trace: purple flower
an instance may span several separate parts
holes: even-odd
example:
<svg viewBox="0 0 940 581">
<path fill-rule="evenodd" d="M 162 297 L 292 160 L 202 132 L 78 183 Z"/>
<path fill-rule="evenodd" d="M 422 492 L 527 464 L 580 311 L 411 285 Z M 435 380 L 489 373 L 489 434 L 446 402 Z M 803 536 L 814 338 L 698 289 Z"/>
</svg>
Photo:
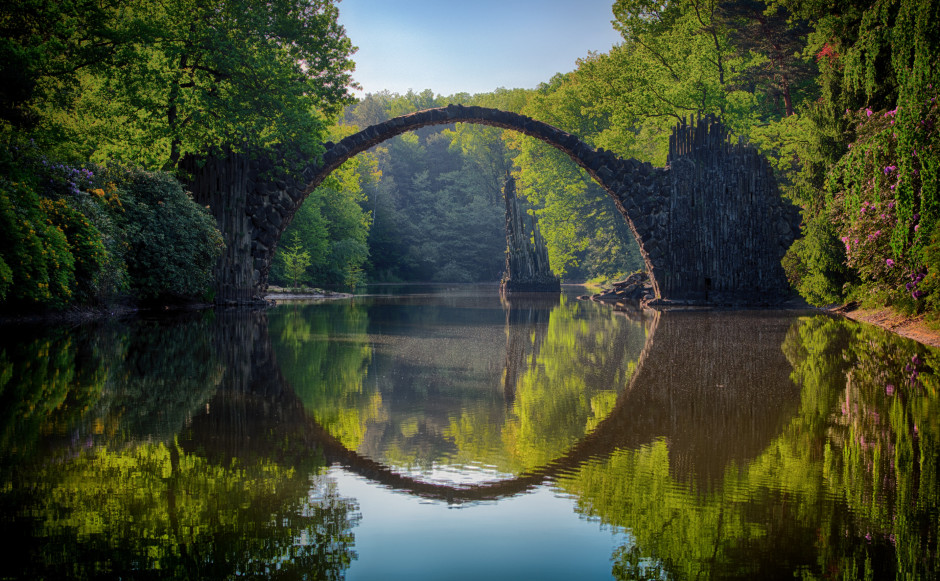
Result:
<svg viewBox="0 0 940 581">
<path fill-rule="evenodd" d="M 897 166 L 893 165 L 889 165 L 884 168 L 884 175 L 888 175 L 892 172 L 897 169 Z"/>
<path fill-rule="evenodd" d="M 914 226 L 914 230 L 916 233 L 919 229 L 919 226 L 921 225 L 918 224 Z"/>
<path fill-rule="evenodd" d="M 895 262 L 891 258 L 887 258 L 889 259 L 886 259 L 886 265 L 888 268 L 892 268 L 894 266 Z"/>
<path fill-rule="evenodd" d="M 913 215 L 913 219 L 915 222 L 919 220 L 919 215 L 920 214 L 916 213 Z"/>
<path fill-rule="evenodd" d="M 893 396 L 893 395 L 895 391 L 895 387 L 893 384 L 889 384 L 885 386 L 885 391 L 888 396 Z"/>
<path fill-rule="evenodd" d="M 912 297 L 916 300 L 924 296 L 925 292 L 920 290 L 914 290 L 912 293 Z"/>
</svg>

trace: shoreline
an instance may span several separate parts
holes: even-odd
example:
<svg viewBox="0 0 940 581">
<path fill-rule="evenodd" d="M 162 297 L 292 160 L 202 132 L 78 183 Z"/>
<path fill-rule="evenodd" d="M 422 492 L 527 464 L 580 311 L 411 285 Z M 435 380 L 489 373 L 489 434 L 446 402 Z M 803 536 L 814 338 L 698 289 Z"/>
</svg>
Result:
<svg viewBox="0 0 940 581">
<path fill-rule="evenodd" d="M 874 309 L 864 309 L 851 305 L 844 305 L 836 307 L 821 308 L 821 311 L 836 315 L 840 315 L 852 320 L 873 325 L 906 338 L 911 339 L 931 347 L 940 348 L 940 331 L 928 324 L 923 314 L 912 317 L 900 314 L 890 308 Z"/>
</svg>

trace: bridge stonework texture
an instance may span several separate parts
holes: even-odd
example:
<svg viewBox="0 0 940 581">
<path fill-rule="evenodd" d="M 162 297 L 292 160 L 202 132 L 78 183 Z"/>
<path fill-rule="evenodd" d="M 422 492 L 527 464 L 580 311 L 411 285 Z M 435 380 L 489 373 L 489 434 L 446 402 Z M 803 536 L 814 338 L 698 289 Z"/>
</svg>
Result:
<svg viewBox="0 0 940 581">
<path fill-rule="evenodd" d="M 453 105 L 398 117 L 367 128 L 334 144 L 328 143 L 321 162 L 309 165 L 289 177 L 273 178 L 273 162 L 234 153 L 204 161 L 187 160 L 183 165 L 193 177 L 191 188 L 197 201 L 210 206 L 226 238 L 227 250 L 216 272 L 218 303 L 244 302 L 260 298 L 266 290 L 270 263 L 280 237 L 307 195 L 346 160 L 392 137 L 421 127 L 467 122 L 513 130 L 534 137 L 564 152 L 607 191 L 637 240 L 657 298 L 665 301 L 746 304 L 774 303 L 787 295 L 787 282 L 779 261 L 797 235 L 800 220 L 796 208 L 781 198 L 768 163 L 753 147 L 729 142 L 727 130 L 715 119 L 703 118 L 677 124 L 671 138 L 667 167 L 661 168 L 591 147 L 574 135 L 519 114 L 492 109 Z"/>
</svg>

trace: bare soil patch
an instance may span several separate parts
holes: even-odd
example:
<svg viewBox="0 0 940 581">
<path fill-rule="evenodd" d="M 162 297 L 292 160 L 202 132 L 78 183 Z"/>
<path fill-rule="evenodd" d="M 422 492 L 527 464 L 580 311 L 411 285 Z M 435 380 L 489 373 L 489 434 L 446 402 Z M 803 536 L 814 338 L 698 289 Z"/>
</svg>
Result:
<svg viewBox="0 0 940 581">
<path fill-rule="evenodd" d="M 851 304 L 828 310 L 854 320 L 875 325 L 905 337 L 910 338 L 927 345 L 940 348 L 940 331 L 926 321 L 924 315 L 913 316 L 906 316 L 888 308 L 882 309 L 859 309 Z"/>
</svg>

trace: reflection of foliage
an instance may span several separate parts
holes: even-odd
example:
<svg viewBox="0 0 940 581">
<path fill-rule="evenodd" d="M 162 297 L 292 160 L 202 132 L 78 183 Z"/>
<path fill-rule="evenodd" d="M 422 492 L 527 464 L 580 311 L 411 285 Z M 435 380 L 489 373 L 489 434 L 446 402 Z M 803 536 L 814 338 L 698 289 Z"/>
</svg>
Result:
<svg viewBox="0 0 940 581">
<path fill-rule="evenodd" d="M 539 466 L 564 453 L 612 410 L 618 392 L 627 384 L 635 360 L 646 340 L 643 326 L 605 309 L 596 317 L 595 305 L 563 300 L 561 305 L 541 307 L 544 316 L 532 316 L 533 324 L 509 324 L 505 332 L 525 345 L 520 366 L 500 370 L 507 350 L 491 338 L 503 336 L 504 311 L 498 310 L 492 322 L 481 322 L 479 309 L 432 307 L 383 310 L 384 316 L 396 318 L 394 334 L 415 327 L 389 345 L 384 343 L 374 361 L 366 311 L 354 303 L 321 305 L 271 313 L 271 329 L 280 370 L 313 416 L 347 447 L 397 467 L 429 469 L 442 462 L 466 465 L 484 465 L 506 473 L 516 473 Z M 507 380 L 506 374 L 514 375 L 515 392 L 501 397 L 496 388 Z M 475 331 L 454 338 L 453 325 L 470 324 Z M 382 382 L 363 381 L 372 364 Z M 525 307 L 518 311 L 520 321 L 527 320 Z M 386 321 L 377 319 L 373 323 L 379 327 Z"/>
<path fill-rule="evenodd" d="M 41 332 L 24 330 L 15 342 L 0 345 L 0 457 L 24 456 L 30 453 L 41 438 L 69 435 L 75 444 L 82 436 L 115 445 L 142 439 L 169 441 L 211 396 L 219 383 L 222 371 L 212 346 L 212 322 L 203 316 L 170 322 L 139 321 L 66 331 L 62 329 Z"/>
<path fill-rule="evenodd" d="M 338 496 L 334 483 L 318 477 L 311 482 L 306 475 L 266 461 L 246 465 L 216 466 L 197 455 L 187 455 L 176 445 L 148 444 L 120 452 L 104 449 L 64 462 L 52 462 L 18 473 L 3 501 L 6 514 L 15 514 L 11 522 L 4 520 L 4 527 L 29 527 L 38 542 L 15 560 L 2 562 L 0 576 L 64 578 L 157 576 L 164 578 L 227 578 L 234 575 L 255 578 L 340 579 L 354 557 L 352 528 L 358 521 L 356 504 Z M 22 538 L 8 529 L 3 538 Z"/>
<path fill-rule="evenodd" d="M 363 384 L 372 352 L 366 333 L 368 322 L 368 312 L 352 303 L 343 302 L 329 305 L 314 305 L 296 309 L 276 311 L 270 315 L 270 331 L 280 371 L 309 411 L 348 448 L 356 450 L 363 436 L 366 422 L 371 419 L 381 406 L 381 395 L 364 393 Z"/>
<path fill-rule="evenodd" d="M 640 329 L 631 328 L 629 321 L 611 312 L 607 318 L 596 317 L 589 320 L 584 317 L 585 304 L 563 301 L 561 305 L 553 310 L 540 350 L 517 380 L 515 401 L 512 414 L 503 429 L 503 441 L 520 467 L 531 468 L 542 465 L 560 456 L 581 438 L 611 410 L 617 394 L 629 381 L 630 361 L 642 351 L 645 335 Z"/>
<path fill-rule="evenodd" d="M 128 325 L 115 325 L 99 331 L 96 341 L 100 355 L 111 370 L 102 395 L 86 418 L 86 422 L 94 424 L 93 430 L 106 436 L 109 442 L 146 437 L 166 442 L 182 428 L 187 419 L 210 399 L 218 386 L 223 372 L 213 346 L 213 323 L 207 315 L 190 318 L 170 321 L 137 321 Z"/>
<path fill-rule="evenodd" d="M 22 459 L 33 451 L 40 436 L 58 432 L 65 433 L 101 393 L 107 376 L 89 352 L 86 340 L 80 333 L 67 334 L 62 330 L 33 337 L 27 332 L 10 333 L 17 336 L 17 341 L 0 345 L 0 458 L 18 456 Z"/>
<path fill-rule="evenodd" d="M 669 449 L 665 440 L 636 450 L 620 450 L 603 463 L 585 465 L 579 473 L 561 482 L 563 488 L 579 496 L 579 511 L 630 529 L 636 543 L 615 553 L 614 573 L 627 579 L 667 570 L 669 578 L 799 576 L 805 579 L 839 578 L 926 578 L 940 571 L 937 536 L 940 493 L 938 478 L 938 384 L 935 372 L 939 367 L 938 352 L 870 327 L 820 316 L 801 320 L 790 331 L 782 348 L 793 366 L 792 378 L 802 386 L 802 408 L 776 440 L 745 467 L 728 466 L 721 484 L 706 491 L 678 481 L 669 473 Z"/>
</svg>

